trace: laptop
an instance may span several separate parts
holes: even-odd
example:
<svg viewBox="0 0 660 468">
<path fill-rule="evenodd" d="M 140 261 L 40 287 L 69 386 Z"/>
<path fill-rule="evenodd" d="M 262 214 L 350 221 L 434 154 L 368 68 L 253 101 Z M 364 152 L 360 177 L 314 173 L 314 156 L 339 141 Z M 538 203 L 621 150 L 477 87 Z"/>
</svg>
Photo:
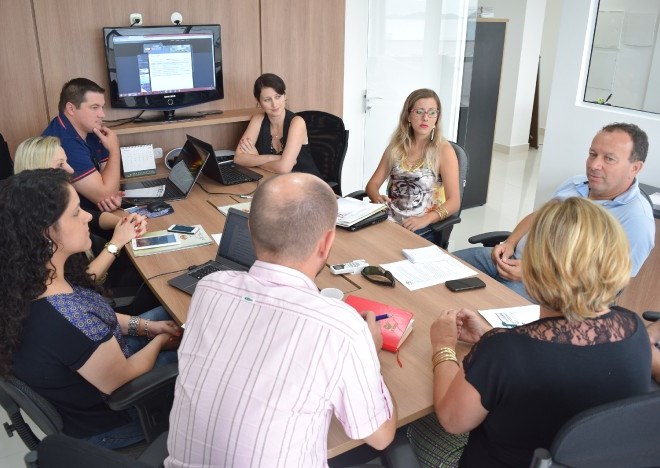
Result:
<svg viewBox="0 0 660 468">
<path fill-rule="evenodd" d="M 224 228 L 215 260 L 209 261 L 181 275 L 169 280 L 168 284 L 187 293 L 192 295 L 198 282 L 205 276 L 216 271 L 228 270 L 247 271 L 255 261 L 256 257 L 248 227 L 248 214 L 243 211 L 233 208 L 229 208 Z"/>
<path fill-rule="evenodd" d="M 217 156 L 211 144 L 193 137 L 188 137 L 197 145 L 203 148 L 214 156 L 209 158 L 203 166 L 202 171 L 206 176 L 224 185 L 231 185 L 260 180 L 264 176 L 249 169 L 234 164 L 233 159 L 233 153 Z"/>
<path fill-rule="evenodd" d="M 159 201 L 177 200 L 187 198 L 201 172 L 202 168 L 208 159 L 215 160 L 213 151 L 209 152 L 207 148 L 196 143 L 195 139 L 187 134 L 187 140 L 179 154 L 180 158 L 171 170 L 167 178 L 149 179 L 121 185 L 121 191 L 164 187 L 163 193 L 155 196 L 151 195 L 141 196 L 127 194 L 124 199 L 132 203 L 141 205 Z"/>
<path fill-rule="evenodd" d="M 353 232 L 361 229 L 384 221 L 388 218 L 388 214 L 387 210 L 382 210 L 375 213 L 368 217 L 357 222 L 350 226 L 338 226 L 339 228 L 347 230 Z"/>
</svg>

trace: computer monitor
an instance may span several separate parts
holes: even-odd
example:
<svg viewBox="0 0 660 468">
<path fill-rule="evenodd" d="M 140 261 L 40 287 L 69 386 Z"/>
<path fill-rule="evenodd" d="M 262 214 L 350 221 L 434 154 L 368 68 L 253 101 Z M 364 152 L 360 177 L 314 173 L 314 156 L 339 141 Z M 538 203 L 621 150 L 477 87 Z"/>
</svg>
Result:
<svg viewBox="0 0 660 468">
<path fill-rule="evenodd" d="M 189 25 L 185 26 L 110 27 L 103 28 L 103 32 L 112 108 L 119 108 L 163 111 L 163 115 L 151 120 L 163 120 L 168 121 L 192 118 L 190 115 L 180 116 L 173 114 L 176 109 L 224 98 L 220 25 Z"/>
</svg>

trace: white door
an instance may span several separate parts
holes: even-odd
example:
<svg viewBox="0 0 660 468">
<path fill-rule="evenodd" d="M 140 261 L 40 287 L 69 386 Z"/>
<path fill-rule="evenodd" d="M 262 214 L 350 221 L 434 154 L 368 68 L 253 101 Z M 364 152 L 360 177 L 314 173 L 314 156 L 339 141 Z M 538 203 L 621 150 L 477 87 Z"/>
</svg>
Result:
<svg viewBox="0 0 660 468">
<path fill-rule="evenodd" d="M 408 94 L 417 88 L 430 88 L 436 91 L 441 99 L 443 132 L 446 138 L 455 140 L 457 128 L 463 67 L 467 19 L 469 3 L 476 4 L 476 0 L 369 0 L 369 14 L 366 89 L 364 98 L 365 126 L 364 135 L 363 188 L 372 175 L 397 124 L 401 109 Z"/>
</svg>

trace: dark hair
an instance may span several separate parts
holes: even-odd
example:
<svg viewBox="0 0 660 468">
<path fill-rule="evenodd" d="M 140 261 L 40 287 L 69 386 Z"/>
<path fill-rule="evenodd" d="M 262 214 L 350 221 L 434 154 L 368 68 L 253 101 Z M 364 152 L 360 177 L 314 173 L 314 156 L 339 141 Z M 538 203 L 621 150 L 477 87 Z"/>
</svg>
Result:
<svg viewBox="0 0 660 468">
<path fill-rule="evenodd" d="M 58 107 L 59 112 L 63 112 L 68 102 L 71 102 L 78 109 L 85 100 L 85 94 L 88 92 L 105 93 L 105 89 L 89 79 L 83 78 L 74 78 L 63 85 L 60 95 Z"/>
<path fill-rule="evenodd" d="M 24 324 L 29 312 L 30 302 L 45 292 L 47 284 L 55 272 L 50 263 L 52 252 L 56 245 L 48 235 L 48 228 L 58 222 L 69 202 L 69 175 L 61 169 L 40 169 L 24 171 L 0 182 L 0 239 L 0 295 L 3 299 L 0 309 L 0 375 L 7 375 L 11 369 L 13 352 L 20 344 Z M 93 281 L 86 271 L 86 264 L 79 255 L 65 265 L 64 275 L 71 284 L 93 288 Z"/>
<path fill-rule="evenodd" d="M 278 76 L 274 74 L 270 73 L 265 73 L 258 77 L 254 84 L 253 93 L 256 100 L 259 101 L 260 95 L 263 88 L 268 87 L 274 89 L 278 94 L 282 95 L 286 95 L 286 87 L 284 81 Z"/>
<path fill-rule="evenodd" d="M 617 122 L 604 126 L 601 130 L 601 132 L 611 132 L 620 131 L 628 134 L 633 142 L 633 149 L 630 158 L 630 162 L 639 161 L 644 162 L 647 156 L 649 144 L 647 134 L 635 124 Z"/>
</svg>

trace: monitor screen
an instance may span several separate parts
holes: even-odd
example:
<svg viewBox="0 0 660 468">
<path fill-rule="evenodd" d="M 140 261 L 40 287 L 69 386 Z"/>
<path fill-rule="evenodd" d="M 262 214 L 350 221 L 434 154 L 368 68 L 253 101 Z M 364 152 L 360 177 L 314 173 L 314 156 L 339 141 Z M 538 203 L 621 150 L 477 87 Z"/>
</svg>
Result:
<svg viewBox="0 0 660 468">
<path fill-rule="evenodd" d="M 165 119 L 174 118 L 173 110 L 180 108 L 224 98 L 220 32 L 220 25 L 194 25 L 190 26 L 171 26 L 103 28 L 112 107 L 165 111 Z"/>
</svg>

